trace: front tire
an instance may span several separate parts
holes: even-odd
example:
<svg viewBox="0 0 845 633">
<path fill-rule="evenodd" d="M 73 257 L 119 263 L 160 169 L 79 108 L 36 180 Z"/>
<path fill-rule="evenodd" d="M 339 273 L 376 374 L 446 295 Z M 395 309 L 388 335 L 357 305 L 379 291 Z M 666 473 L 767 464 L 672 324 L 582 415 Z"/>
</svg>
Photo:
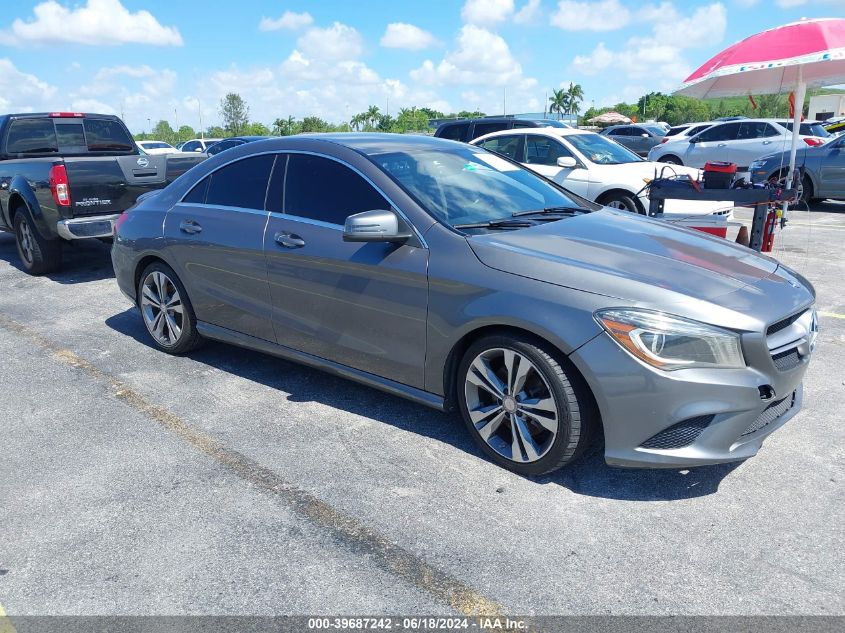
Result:
<svg viewBox="0 0 845 633">
<path fill-rule="evenodd" d="M 601 198 L 601 204 L 616 209 L 636 213 L 642 213 L 641 208 L 632 195 L 627 194 L 623 192 L 613 192 Z"/>
<path fill-rule="evenodd" d="M 683 166 L 681 159 L 673 155 L 666 155 L 658 159 L 658 162 L 673 165 Z"/>
<path fill-rule="evenodd" d="M 20 209 L 15 215 L 13 223 L 18 253 L 24 269 L 28 274 L 37 276 L 56 271 L 61 266 L 61 243 L 57 240 L 49 240 L 42 237 L 37 230 L 28 211 Z"/>
<path fill-rule="evenodd" d="M 589 396 L 574 370 L 561 363 L 551 351 L 528 338 L 517 335 L 487 336 L 472 344 L 463 357 L 458 373 L 457 395 L 462 416 L 469 431 L 484 453 L 498 465 L 523 475 L 539 475 L 551 472 L 573 461 L 588 445 L 593 424 Z"/>
<path fill-rule="evenodd" d="M 140 276 L 137 289 L 138 306 L 147 330 L 157 348 L 170 354 L 181 355 L 193 350 L 202 344 L 203 340 L 196 330 L 196 318 L 185 288 L 173 270 L 162 262 L 154 262 L 145 269 Z"/>
</svg>

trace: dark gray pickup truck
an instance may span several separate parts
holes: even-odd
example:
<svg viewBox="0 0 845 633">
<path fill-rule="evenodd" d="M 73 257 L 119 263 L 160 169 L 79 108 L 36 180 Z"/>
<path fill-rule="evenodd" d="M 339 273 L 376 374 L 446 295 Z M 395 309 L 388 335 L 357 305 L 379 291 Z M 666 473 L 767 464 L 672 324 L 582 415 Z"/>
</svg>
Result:
<svg viewBox="0 0 845 633">
<path fill-rule="evenodd" d="M 108 115 L 57 112 L 53 113 L 0 115 L 0 230 L 14 231 L 23 268 L 32 275 L 48 273 L 60 268 L 62 245 L 75 239 L 112 238 L 114 220 L 144 192 L 162 188 L 206 157 L 193 154 L 145 155 L 139 150 L 126 127 L 118 117 Z"/>
</svg>

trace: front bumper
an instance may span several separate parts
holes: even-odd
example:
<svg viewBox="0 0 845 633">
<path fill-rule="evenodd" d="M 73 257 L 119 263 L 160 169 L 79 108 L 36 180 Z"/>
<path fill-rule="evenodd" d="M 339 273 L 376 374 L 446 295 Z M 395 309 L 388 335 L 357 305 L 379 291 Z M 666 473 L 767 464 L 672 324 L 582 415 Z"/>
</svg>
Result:
<svg viewBox="0 0 845 633">
<path fill-rule="evenodd" d="M 61 220 L 57 224 L 57 231 L 60 237 L 68 240 L 96 238 L 112 237 L 114 232 L 114 223 L 121 214 L 111 214 L 109 215 L 92 216 Z"/>
<path fill-rule="evenodd" d="M 706 465 L 744 460 L 756 454 L 767 436 L 782 426 L 801 409 L 803 398 L 802 379 L 808 363 L 806 358 L 789 371 L 780 371 L 761 360 L 758 367 L 752 366 L 741 369 L 689 369 L 667 372 L 654 369 L 635 359 L 617 345 L 607 334 L 603 333 L 573 353 L 571 358 L 590 384 L 602 417 L 605 441 L 605 459 L 610 466 L 672 468 Z"/>
</svg>

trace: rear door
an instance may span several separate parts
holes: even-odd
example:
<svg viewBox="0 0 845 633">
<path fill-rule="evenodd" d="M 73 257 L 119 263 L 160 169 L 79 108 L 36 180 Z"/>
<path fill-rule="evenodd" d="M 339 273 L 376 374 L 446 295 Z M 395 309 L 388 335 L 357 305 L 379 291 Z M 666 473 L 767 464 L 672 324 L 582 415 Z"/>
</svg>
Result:
<svg viewBox="0 0 845 633">
<path fill-rule="evenodd" d="M 415 243 L 350 243 L 342 240 L 343 224 L 348 215 L 368 210 L 391 208 L 391 204 L 368 180 L 349 166 L 328 157 L 290 153 L 285 174 L 275 169 L 267 203 L 272 210 L 265 237 L 265 246 L 276 336 L 279 344 L 351 367 L 419 388 L 423 388 L 428 291 L 427 270 L 428 250 Z"/>
<path fill-rule="evenodd" d="M 275 339 L 270 319 L 270 300 L 262 242 L 269 212 L 265 208 L 266 191 L 275 159 L 272 153 L 236 160 L 223 166 L 204 178 L 166 216 L 164 231 L 167 250 L 177 265 L 179 274 L 187 289 L 199 320 L 270 341 Z"/>
</svg>

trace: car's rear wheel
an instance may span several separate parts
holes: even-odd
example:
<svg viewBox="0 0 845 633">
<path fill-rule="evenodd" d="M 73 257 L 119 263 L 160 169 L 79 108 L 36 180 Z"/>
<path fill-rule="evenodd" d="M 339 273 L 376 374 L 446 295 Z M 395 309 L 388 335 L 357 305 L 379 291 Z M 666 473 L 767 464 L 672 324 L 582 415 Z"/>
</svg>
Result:
<svg viewBox="0 0 845 633">
<path fill-rule="evenodd" d="M 14 216 L 14 229 L 18 253 L 25 271 L 32 275 L 42 275 L 57 270 L 61 263 L 61 245 L 59 241 L 44 239 L 36 229 L 28 211 L 21 209 Z"/>
<path fill-rule="evenodd" d="M 137 290 L 138 304 L 145 325 L 156 346 L 163 351 L 173 354 L 184 354 L 198 347 L 204 341 L 196 329 L 196 318 L 184 287 L 173 270 L 163 262 L 155 262 L 147 267 L 140 276 Z"/>
<path fill-rule="evenodd" d="M 589 441 L 592 414 L 588 395 L 571 368 L 567 368 L 548 350 L 529 339 L 517 335 L 485 336 L 467 349 L 459 368 L 457 389 L 460 408 L 465 424 L 484 453 L 499 465 L 521 474 L 536 475 L 551 472 L 572 461 L 583 451 Z"/>
<path fill-rule="evenodd" d="M 659 158 L 658 162 L 669 164 L 682 166 L 683 164 L 680 158 L 673 155 L 666 155 Z"/>
</svg>

